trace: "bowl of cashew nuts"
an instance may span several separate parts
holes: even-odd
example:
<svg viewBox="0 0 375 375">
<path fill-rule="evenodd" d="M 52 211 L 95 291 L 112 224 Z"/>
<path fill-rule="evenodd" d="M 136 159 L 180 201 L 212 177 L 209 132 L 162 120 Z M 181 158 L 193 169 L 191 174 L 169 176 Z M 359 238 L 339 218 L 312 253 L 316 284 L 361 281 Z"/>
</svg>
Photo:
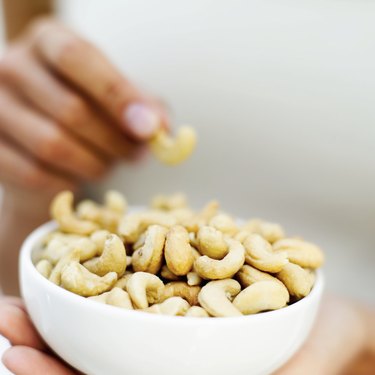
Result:
<svg viewBox="0 0 375 375">
<path fill-rule="evenodd" d="M 75 206 L 72 192 L 64 191 L 56 196 L 51 205 L 51 221 L 36 229 L 24 242 L 20 258 L 21 289 L 30 317 L 41 335 L 55 353 L 78 370 L 89 375 L 203 374 L 226 375 L 270 374 L 285 363 L 301 346 L 312 328 L 322 294 L 324 281 L 320 268 L 325 257 L 319 247 L 299 237 L 288 237 L 280 225 L 258 219 L 239 221 L 221 209 L 217 201 L 211 201 L 198 211 L 190 208 L 184 195 L 156 196 L 148 207 L 129 208 L 125 197 L 117 191 L 107 191 L 103 204 L 84 199 Z"/>
</svg>

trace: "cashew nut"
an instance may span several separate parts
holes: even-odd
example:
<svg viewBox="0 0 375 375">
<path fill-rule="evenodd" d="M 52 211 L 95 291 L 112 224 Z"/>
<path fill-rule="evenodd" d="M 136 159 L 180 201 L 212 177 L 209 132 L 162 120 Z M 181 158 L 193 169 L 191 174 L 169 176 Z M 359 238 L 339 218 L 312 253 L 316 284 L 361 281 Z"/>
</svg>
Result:
<svg viewBox="0 0 375 375">
<path fill-rule="evenodd" d="M 167 233 L 166 237 L 165 246 L 164 252 L 167 265 L 171 272 L 177 275 L 186 275 L 191 269 L 193 265 L 194 259 L 192 248 L 190 244 L 189 234 L 185 228 L 181 226 L 173 226 Z"/>
<path fill-rule="evenodd" d="M 196 145 L 196 135 L 194 129 L 188 126 L 183 126 L 179 128 L 175 138 L 171 138 L 164 129 L 160 129 L 151 140 L 149 144 L 152 152 L 162 163 L 169 165 L 176 165 L 186 160 L 192 153 Z"/>
<path fill-rule="evenodd" d="M 185 316 L 192 317 L 209 317 L 209 315 L 206 310 L 199 306 L 191 306 L 186 313 Z"/>
<path fill-rule="evenodd" d="M 63 191 L 56 196 L 53 200 L 51 204 L 51 214 L 52 218 L 58 222 L 60 230 L 64 232 L 71 233 L 86 235 L 90 234 L 99 228 L 97 224 L 91 221 L 78 219 L 75 214 L 73 208 L 73 199 L 74 201 L 73 193 L 69 191 Z"/>
<path fill-rule="evenodd" d="M 221 259 L 227 254 L 228 250 L 228 246 L 224 239 L 224 236 L 222 232 L 213 227 L 208 226 L 204 226 L 199 229 L 197 236 L 197 243 L 200 253 L 214 259 Z"/>
<path fill-rule="evenodd" d="M 181 193 L 177 193 L 168 196 L 164 195 L 160 195 L 154 196 L 151 203 L 151 207 L 154 209 L 157 209 L 169 211 L 184 208 L 188 207 L 187 206 L 187 200 L 185 195 Z"/>
<path fill-rule="evenodd" d="M 50 277 L 53 267 L 51 263 L 47 260 L 43 259 L 36 264 L 36 268 L 39 273 L 43 276 L 48 279 Z"/>
<path fill-rule="evenodd" d="M 110 292 L 105 292 L 96 296 L 94 296 L 86 297 L 90 300 L 98 302 L 106 305 L 107 297 Z"/>
<path fill-rule="evenodd" d="M 242 286 L 243 287 L 245 288 L 257 282 L 262 281 L 270 281 L 281 282 L 275 277 L 270 275 L 270 274 L 260 271 L 257 269 L 253 267 L 248 265 L 243 265 L 236 275 L 236 277 Z"/>
<path fill-rule="evenodd" d="M 171 272 L 167 266 L 168 265 L 163 265 L 160 273 L 162 278 L 166 279 L 167 280 L 175 281 L 179 280 L 179 276 L 178 276 Z"/>
<path fill-rule="evenodd" d="M 315 278 L 314 275 L 296 264 L 289 263 L 284 266 L 282 270 L 275 275 L 280 280 L 281 280 L 288 290 L 290 294 L 298 299 L 301 299 L 309 294 L 313 286 Z"/>
<path fill-rule="evenodd" d="M 101 277 L 89 271 L 77 261 L 72 261 L 67 265 L 65 266 L 61 274 L 61 286 L 67 290 L 79 295 L 86 297 L 98 295 L 111 289 L 117 280 L 117 274 L 114 272 L 108 272 L 105 276 Z"/>
<path fill-rule="evenodd" d="M 133 273 L 128 271 L 126 271 L 124 275 L 116 282 L 115 287 L 117 287 L 123 289 L 125 292 L 127 289 L 127 284 L 129 280 Z"/>
<path fill-rule="evenodd" d="M 108 294 L 106 298 L 106 304 L 111 305 L 126 309 L 133 309 L 133 306 L 130 298 L 128 293 L 122 289 L 117 287 L 114 287 Z"/>
<path fill-rule="evenodd" d="M 152 274 L 143 272 L 137 272 L 132 274 L 127 283 L 127 290 L 133 303 L 136 307 L 140 309 L 144 309 L 148 307 L 149 303 L 152 304 L 158 301 L 163 293 L 164 285 L 162 281 L 156 276 Z"/>
<path fill-rule="evenodd" d="M 240 242 L 229 238 L 228 237 L 225 241 L 228 247 L 228 253 L 224 258 L 220 260 L 212 259 L 207 256 L 202 256 L 195 261 L 194 266 L 195 271 L 204 279 L 225 279 L 231 277 L 238 272 L 243 265 L 245 260 L 245 252 L 244 248 Z"/>
<path fill-rule="evenodd" d="M 233 218 L 226 214 L 222 213 L 215 216 L 209 221 L 209 225 L 215 228 L 225 234 L 232 236 L 236 234 L 238 232 L 238 228 Z"/>
<path fill-rule="evenodd" d="M 198 295 L 201 289 L 199 286 L 189 286 L 186 282 L 180 281 L 170 282 L 165 285 L 163 293 L 160 298 L 159 302 L 162 302 L 167 299 L 171 297 L 181 297 L 188 301 L 190 305 L 198 305 Z"/>
<path fill-rule="evenodd" d="M 285 306 L 289 300 L 289 294 L 287 289 L 283 284 L 273 281 L 267 280 L 257 282 L 249 286 L 240 292 L 233 300 L 233 305 L 245 315 L 257 313 L 263 311 L 280 309 Z"/>
<path fill-rule="evenodd" d="M 104 276 L 106 274 L 111 271 L 116 272 L 119 277 L 123 275 L 126 269 L 126 251 L 123 243 L 117 235 L 109 234 L 105 242 L 103 251 L 101 256 L 89 260 L 84 262 L 84 266 L 91 272 L 96 274 L 100 276 Z"/>
<path fill-rule="evenodd" d="M 274 252 L 270 243 L 261 236 L 257 234 L 250 234 L 243 242 L 246 252 L 245 262 L 260 270 L 268 272 L 275 273 L 280 271 L 284 265 L 288 263 L 287 254 L 284 252 Z"/>
<path fill-rule="evenodd" d="M 164 245 L 166 237 L 167 229 L 164 227 L 157 225 L 150 225 L 145 233 L 144 244 L 135 251 L 132 256 L 132 264 L 134 271 L 142 271 L 151 273 L 156 274 L 160 269 L 162 265 L 163 259 L 163 253 Z"/>
<path fill-rule="evenodd" d="M 105 243 L 106 240 L 111 233 L 107 230 L 99 230 L 94 232 L 93 232 L 90 237 L 91 241 L 95 244 L 97 250 L 97 255 L 101 255 L 103 251 Z"/>
<path fill-rule="evenodd" d="M 231 279 L 220 280 L 212 281 L 206 284 L 201 290 L 198 296 L 198 300 L 200 304 L 211 316 L 218 317 L 240 316 L 243 314 L 231 303 L 231 299 L 237 295 L 241 291 L 241 287 L 239 283 L 235 280 Z"/>
<path fill-rule="evenodd" d="M 143 311 L 159 314 L 165 315 L 180 316 L 184 316 L 190 307 L 189 303 L 184 299 L 180 297 L 172 297 L 167 299 L 163 302 L 159 304 L 155 304 L 152 306 L 145 309 Z"/>
<path fill-rule="evenodd" d="M 196 233 L 201 226 L 207 225 L 210 220 L 216 215 L 219 208 L 219 203 L 215 200 L 214 200 L 207 203 L 200 212 L 194 215 L 179 223 L 182 225 L 190 232 Z"/>
<path fill-rule="evenodd" d="M 125 242 L 135 243 L 143 231 L 149 226 L 154 225 L 158 225 L 163 226 L 167 228 L 171 227 L 176 224 L 176 219 L 168 213 L 154 210 L 144 212 L 131 214 L 125 216 L 120 220 L 118 228 L 118 233 L 124 238 Z"/>
<path fill-rule="evenodd" d="M 302 267 L 315 269 L 319 267 L 323 264 L 324 258 L 323 253 L 319 247 L 313 244 L 299 239 L 293 238 L 285 238 L 274 243 L 273 248 L 276 253 L 280 252 L 286 252 L 288 258 L 290 262 L 297 264 Z"/>
<path fill-rule="evenodd" d="M 123 215 L 126 213 L 128 205 L 127 201 L 123 195 L 119 192 L 114 190 L 111 190 L 107 191 L 104 197 L 105 207 L 111 211 L 117 213 L 121 215 Z"/>
<path fill-rule="evenodd" d="M 196 286 L 201 284 L 202 282 L 202 278 L 197 274 L 199 273 L 193 272 L 189 272 L 187 275 L 187 284 L 190 286 Z"/>
<path fill-rule="evenodd" d="M 63 270 L 69 263 L 74 262 L 79 262 L 80 260 L 80 250 L 75 248 L 75 249 L 68 253 L 63 256 L 58 262 L 52 271 L 50 275 L 49 280 L 57 285 L 60 285 L 61 281 L 61 275 Z"/>
<path fill-rule="evenodd" d="M 250 233 L 255 233 L 260 235 L 268 241 L 268 242 L 273 243 L 285 237 L 284 229 L 278 224 L 257 219 L 254 219 L 247 222 L 242 228 L 244 230 Z"/>
</svg>

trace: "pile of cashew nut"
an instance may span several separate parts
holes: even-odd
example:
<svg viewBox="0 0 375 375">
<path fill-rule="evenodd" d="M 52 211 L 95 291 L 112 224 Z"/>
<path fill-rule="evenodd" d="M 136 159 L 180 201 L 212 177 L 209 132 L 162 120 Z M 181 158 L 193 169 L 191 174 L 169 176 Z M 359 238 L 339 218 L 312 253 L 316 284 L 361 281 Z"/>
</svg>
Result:
<svg viewBox="0 0 375 375">
<path fill-rule="evenodd" d="M 62 288 L 91 300 L 125 309 L 136 309 L 155 314 L 195 317 L 223 317 L 247 315 L 282 308 L 303 298 L 309 294 L 314 284 L 315 276 L 314 270 L 322 265 L 324 257 L 319 247 L 300 238 L 287 237 L 280 225 L 256 219 L 240 223 L 228 214 L 221 211 L 216 201 L 211 201 L 199 211 L 194 211 L 188 206 L 185 196 L 181 194 L 154 197 L 149 208 L 130 213 L 124 195 L 114 191 L 107 191 L 102 205 L 86 199 L 74 207 L 73 194 L 67 190 L 56 195 L 51 205 L 51 215 L 58 225 L 58 229 L 47 235 L 35 259 L 36 269 L 45 277 Z"/>
</svg>

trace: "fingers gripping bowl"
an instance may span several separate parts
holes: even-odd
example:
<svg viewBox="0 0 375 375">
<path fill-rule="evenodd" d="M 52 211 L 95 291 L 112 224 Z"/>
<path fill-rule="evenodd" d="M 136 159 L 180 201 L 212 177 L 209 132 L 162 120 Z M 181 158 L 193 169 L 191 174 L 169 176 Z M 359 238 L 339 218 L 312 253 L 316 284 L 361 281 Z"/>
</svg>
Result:
<svg viewBox="0 0 375 375">
<path fill-rule="evenodd" d="M 148 248 L 157 246 L 157 239 L 166 234 L 164 230 L 154 230 L 146 239 L 132 238 L 132 244 L 124 238 L 126 253 L 126 271 L 120 267 L 111 271 L 106 268 L 102 259 L 110 255 L 103 244 L 101 253 L 91 251 L 87 245 L 84 252 L 70 251 L 70 267 L 79 269 L 80 275 L 86 271 L 98 278 L 113 278 L 118 281 L 108 289 L 89 291 L 84 298 L 70 286 L 78 286 L 81 279 L 67 279 L 58 258 L 64 255 L 49 252 L 37 269 L 35 265 L 40 258 L 40 250 L 46 251 L 46 238 L 50 241 L 58 225 L 54 222 L 48 223 L 34 231 L 24 243 L 20 259 L 22 292 L 31 318 L 44 339 L 58 355 L 84 373 L 96 375 L 128 373 L 138 375 L 153 373 L 180 374 L 268 374 L 286 362 L 302 344 L 312 327 L 323 289 L 323 279 L 320 271 L 315 272 L 315 286 L 303 284 L 293 282 L 298 275 L 287 267 L 307 270 L 284 258 L 282 262 L 275 254 L 288 252 L 291 259 L 301 256 L 292 251 L 297 245 L 291 239 L 271 238 L 275 231 L 267 231 L 263 224 L 261 237 L 245 235 L 244 231 L 260 233 L 259 222 L 247 223 L 238 227 L 215 211 L 215 220 L 207 217 L 195 228 L 196 237 L 190 236 L 190 244 L 195 251 L 193 261 L 188 255 L 182 265 L 173 257 L 167 261 L 174 237 L 164 246 L 161 263 L 153 258 L 161 256 L 158 251 L 148 259 Z M 224 261 L 239 268 L 233 275 L 222 274 L 222 265 L 214 262 Z M 245 252 L 243 263 L 238 266 L 238 243 L 255 250 Z M 133 290 L 139 290 L 139 280 L 150 287 L 143 297 Z M 252 303 L 257 295 L 276 295 L 271 305 L 268 298 Z M 159 201 L 155 206 L 167 211 L 172 209 Z M 165 282 L 161 295 L 151 293 Z M 107 229 L 113 224 L 113 216 L 105 214 L 112 219 L 106 221 Z M 246 245 L 245 240 L 259 242 L 258 246 Z M 116 250 L 116 238 L 107 241 Z M 102 218 L 88 222 L 97 223 L 100 231 Z M 211 229 L 202 229 L 209 220 Z M 285 307 L 288 298 L 295 302 Z M 167 277 L 174 277 L 174 282 L 167 282 Z M 215 230 L 224 233 L 222 239 Z M 95 240 L 100 242 L 100 235 L 96 234 Z M 55 282 L 46 280 L 48 274 Z M 137 266 L 144 270 L 134 272 Z M 187 289 L 186 284 L 196 289 Z M 272 244 L 271 251 L 266 244 Z M 273 309 L 279 310 L 256 313 Z M 198 217 L 202 221 L 202 211 Z M 124 265 L 124 258 L 119 258 Z M 227 247 L 225 252 L 223 242 Z"/>
</svg>

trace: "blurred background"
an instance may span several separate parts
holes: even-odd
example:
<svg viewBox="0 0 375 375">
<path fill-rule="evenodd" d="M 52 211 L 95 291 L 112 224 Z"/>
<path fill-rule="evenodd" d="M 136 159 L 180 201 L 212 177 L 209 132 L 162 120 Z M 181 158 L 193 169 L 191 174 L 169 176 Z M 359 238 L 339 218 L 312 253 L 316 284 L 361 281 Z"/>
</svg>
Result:
<svg viewBox="0 0 375 375">
<path fill-rule="evenodd" d="M 178 2 L 171 0 L 154 1 L 106 0 L 64 0 L 55 2 L 56 14 L 63 22 L 100 47 L 124 73 L 157 96 L 169 107 L 173 124 L 189 123 L 197 129 L 199 139 L 198 150 L 187 163 L 175 169 L 165 167 L 150 159 L 139 164 L 120 166 L 104 184 L 88 188 L 90 195 L 99 197 L 107 188 L 116 188 L 124 192 L 130 201 L 136 204 L 148 201 L 157 192 L 185 191 L 192 204 L 198 206 L 213 198 L 219 199 L 225 209 L 243 218 L 258 217 L 282 223 L 290 235 L 298 234 L 321 245 L 327 255 L 326 272 L 328 289 L 374 303 L 375 271 L 375 197 L 375 44 L 374 1 L 356 0 L 295 1 L 197 0 Z M 5 48 L 2 20 L 0 50 Z"/>
</svg>

